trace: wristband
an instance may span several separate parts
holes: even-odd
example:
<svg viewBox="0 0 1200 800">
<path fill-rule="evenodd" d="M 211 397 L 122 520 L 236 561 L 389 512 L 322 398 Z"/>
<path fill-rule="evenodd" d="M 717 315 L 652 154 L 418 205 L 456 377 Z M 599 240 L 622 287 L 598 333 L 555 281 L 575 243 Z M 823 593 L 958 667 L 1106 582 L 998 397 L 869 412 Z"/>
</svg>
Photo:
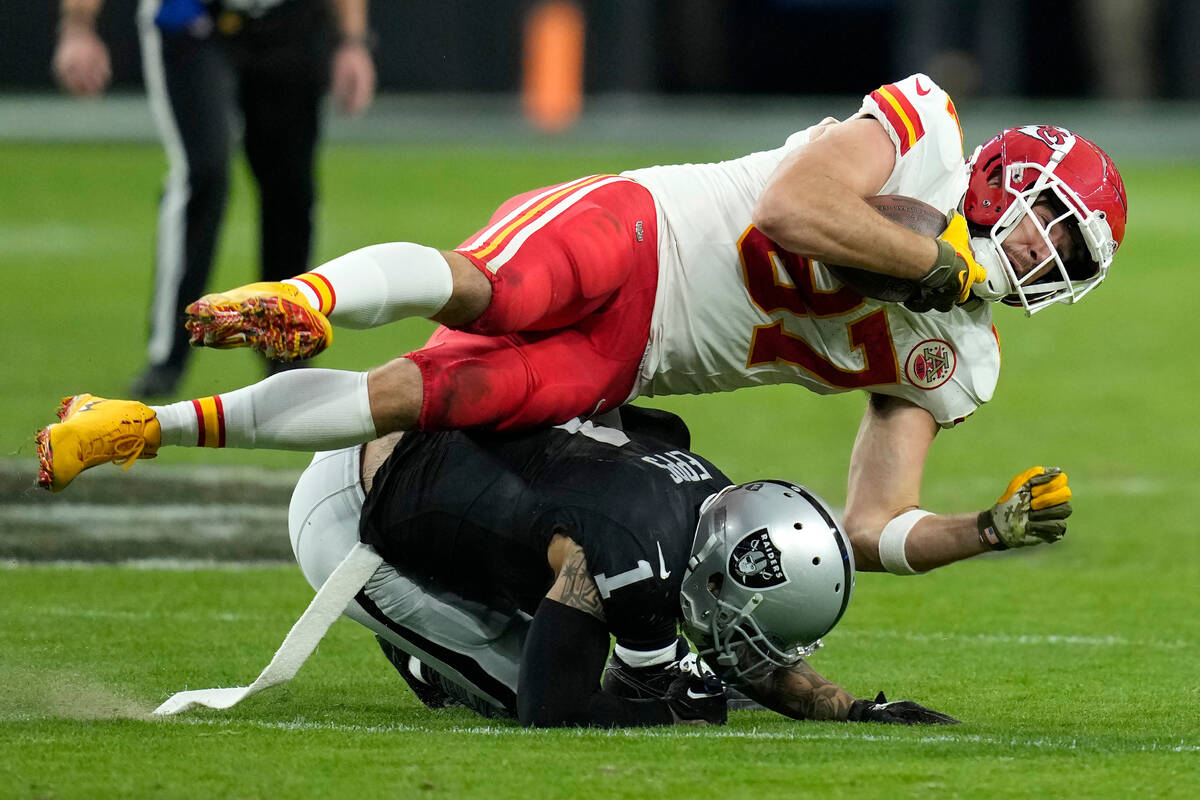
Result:
<svg viewBox="0 0 1200 800">
<path fill-rule="evenodd" d="M 913 527 L 922 519 L 933 514 L 922 509 L 913 509 L 899 515 L 888 522 L 880 534 L 878 547 L 881 564 L 887 572 L 899 575 L 910 575 L 919 574 L 908 562 L 905 553 L 906 540 Z"/>
<path fill-rule="evenodd" d="M 959 258 L 959 254 L 955 247 L 949 242 L 943 239 L 939 238 L 935 240 L 938 250 L 938 254 L 934 264 L 931 270 L 943 267 L 948 267 L 953 268 L 956 264 Z"/>
<path fill-rule="evenodd" d="M 987 510 L 979 514 L 977 518 L 977 526 L 980 542 L 991 550 L 998 551 L 1009 549 L 1008 545 L 1000 538 L 995 529 L 991 513 Z"/>
</svg>

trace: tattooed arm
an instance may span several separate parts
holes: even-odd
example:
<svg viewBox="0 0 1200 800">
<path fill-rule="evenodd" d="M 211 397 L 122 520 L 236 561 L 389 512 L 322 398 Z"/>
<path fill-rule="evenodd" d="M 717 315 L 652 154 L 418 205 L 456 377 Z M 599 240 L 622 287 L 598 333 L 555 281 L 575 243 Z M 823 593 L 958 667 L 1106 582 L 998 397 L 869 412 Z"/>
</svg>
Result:
<svg viewBox="0 0 1200 800">
<path fill-rule="evenodd" d="M 576 542 L 564 536 L 556 535 L 549 548 L 548 559 L 552 567 L 557 569 L 557 577 L 547 594 L 547 598 L 584 612 L 603 622 L 605 618 L 598 589 L 588 570 L 583 550 Z"/>
<path fill-rule="evenodd" d="M 590 575 L 582 549 L 568 537 L 555 536 L 547 556 L 558 575 L 536 615 L 527 640 L 519 678 L 518 709 L 523 724 L 541 726 L 586 725 L 603 726 L 685 724 L 724 719 L 724 694 L 719 697 L 720 714 L 674 690 L 687 688 L 677 680 L 665 699 L 633 700 L 604 691 L 596 685 L 608 651 L 608 633 L 598 588 Z M 749 696 L 767 708 L 794 719 L 912 724 L 954 724 L 955 719 L 910 701 L 887 702 L 881 693 L 874 701 L 858 700 L 843 688 L 822 676 L 803 660 L 789 668 L 777 668 L 759 680 L 739 687 Z"/>
<path fill-rule="evenodd" d="M 556 579 L 533 617 L 523 651 L 518 679 L 517 709 L 520 720 L 524 725 L 540 727 L 577 726 L 644 726 L 673 724 L 677 719 L 666 699 L 632 700 L 604 691 L 600 685 L 600 677 L 608 655 L 610 637 L 598 589 L 588 570 L 583 551 L 575 542 L 564 536 L 555 536 L 548 552 L 548 561 L 556 573 Z"/>
<path fill-rule="evenodd" d="M 747 695 L 767 708 L 796 719 L 835 721 L 845 721 L 856 698 L 843 688 L 823 677 L 803 660 L 789 668 L 777 668 L 761 679 L 740 687 Z"/>
<path fill-rule="evenodd" d="M 882 691 L 874 700 L 857 700 L 844 689 L 821 676 L 803 660 L 789 669 L 777 668 L 764 678 L 741 687 L 744 692 L 767 708 L 796 719 L 861 722 L 913 725 L 918 724 L 957 724 L 959 720 L 911 701 L 905 700 L 888 702 Z"/>
</svg>

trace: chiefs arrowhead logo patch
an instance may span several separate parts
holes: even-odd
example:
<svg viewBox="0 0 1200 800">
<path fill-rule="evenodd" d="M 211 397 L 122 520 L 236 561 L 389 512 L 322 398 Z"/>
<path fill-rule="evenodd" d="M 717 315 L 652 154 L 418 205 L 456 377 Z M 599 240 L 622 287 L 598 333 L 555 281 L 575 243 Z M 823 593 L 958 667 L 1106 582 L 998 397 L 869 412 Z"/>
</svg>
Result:
<svg viewBox="0 0 1200 800">
<path fill-rule="evenodd" d="M 908 381 L 918 388 L 928 390 L 935 389 L 948 381 L 955 371 L 957 360 L 956 354 L 948 342 L 937 339 L 928 339 L 915 346 L 907 357 L 905 370 Z"/>
<path fill-rule="evenodd" d="M 743 538 L 733 549 L 729 559 L 728 573 L 733 580 L 749 589 L 764 589 L 776 587 L 787 582 L 780 559 L 780 554 L 770 537 L 767 529 L 763 528 Z"/>
</svg>

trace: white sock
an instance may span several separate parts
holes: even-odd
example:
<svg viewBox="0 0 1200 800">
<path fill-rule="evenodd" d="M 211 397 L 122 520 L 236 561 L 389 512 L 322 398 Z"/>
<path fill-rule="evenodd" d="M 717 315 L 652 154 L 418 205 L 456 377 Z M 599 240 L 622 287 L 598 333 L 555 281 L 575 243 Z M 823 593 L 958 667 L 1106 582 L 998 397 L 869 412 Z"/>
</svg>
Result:
<svg viewBox="0 0 1200 800">
<path fill-rule="evenodd" d="M 408 317 L 431 317 L 439 312 L 450 298 L 453 288 L 452 273 L 443 255 L 437 249 L 406 242 L 393 242 L 368 246 L 343 255 L 307 273 L 285 281 L 301 290 L 312 305 L 326 314 L 333 324 L 351 329 L 367 329 Z"/>
<path fill-rule="evenodd" d="M 644 651 L 633 650 L 619 644 L 614 645 L 616 654 L 626 665 L 635 668 L 641 668 L 669 663 L 675 660 L 676 643 L 672 642 L 671 644 L 658 650 Z"/>
<path fill-rule="evenodd" d="M 188 400 L 164 406 L 150 406 L 155 413 L 161 428 L 161 446 L 196 446 L 198 439 L 198 426 L 197 413 L 194 404 L 200 402 Z"/>
<path fill-rule="evenodd" d="M 219 395 L 152 408 L 156 411 L 162 431 L 162 445 L 200 446 L 315 451 L 339 448 L 367 442 L 376 437 L 367 388 L 367 373 L 322 369 L 299 369 L 279 373 L 253 385 Z"/>
</svg>

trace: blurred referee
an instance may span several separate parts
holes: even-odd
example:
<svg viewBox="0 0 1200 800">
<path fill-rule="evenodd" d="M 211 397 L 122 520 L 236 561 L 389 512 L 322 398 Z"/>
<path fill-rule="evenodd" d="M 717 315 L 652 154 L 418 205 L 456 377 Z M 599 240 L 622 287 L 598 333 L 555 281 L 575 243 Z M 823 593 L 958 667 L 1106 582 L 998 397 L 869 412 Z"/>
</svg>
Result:
<svg viewBox="0 0 1200 800">
<path fill-rule="evenodd" d="M 159 209 L 147 367 L 130 389 L 139 398 L 174 394 L 190 352 L 182 323 L 182 306 L 204 293 L 227 199 L 232 146 L 241 120 L 243 146 L 259 192 L 261 280 L 278 281 L 308 269 L 313 225 L 315 149 L 320 130 L 320 104 L 332 76 L 332 92 L 342 111 L 353 115 L 365 111 L 374 96 L 375 74 L 368 47 L 367 0 L 140 0 L 138 20 L 145 85 L 169 165 Z M 59 33 L 52 66 L 57 79 L 72 94 L 94 96 L 106 89 L 111 73 L 108 53 L 94 26 L 103 0 L 61 0 Z"/>
</svg>

